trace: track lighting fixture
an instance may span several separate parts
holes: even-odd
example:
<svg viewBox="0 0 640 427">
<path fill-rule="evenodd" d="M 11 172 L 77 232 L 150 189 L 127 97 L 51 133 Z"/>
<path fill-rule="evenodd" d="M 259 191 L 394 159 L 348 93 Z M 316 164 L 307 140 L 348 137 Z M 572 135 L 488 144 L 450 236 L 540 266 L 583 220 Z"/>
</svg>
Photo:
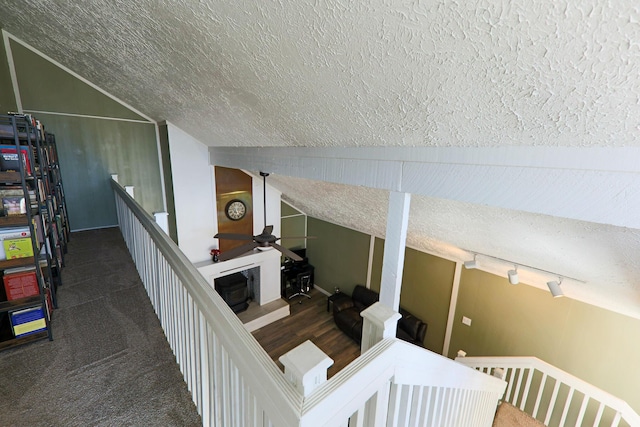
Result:
<svg viewBox="0 0 640 427">
<path fill-rule="evenodd" d="M 476 261 L 477 256 L 475 253 L 474 256 L 473 260 L 463 262 L 466 269 L 474 269 L 478 267 L 477 259 Z"/>
<path fill-rule="evenodd" d="M 509 282 L 513 285 L 515 285 L 519 283 L 519 279 L 517 269 L 517 265 L 515 265 L 513 270 L 509 270 L 508 272 L 508 276 Z"/>
<path fill-rule="evenodd" d="M 557 281 L 551 281 L 547 282 L 547 286 L 548 286 L 550 291 L 554 298 L 557 298 L 565 296 L 564 295 L 563 291 L 561 290 L 560 285 L 562 282 L 562 278 L 558 278 L 560 279 Z"/>
<path fill-rule="evenodd" d="M 510 284 L 514 285 L 519 284 L 519 276 L 518 267 L 524 268 L 525 280 L 529 279 L 528 272 L 534 272 L 545 273 L 545 276 L 558 277 L 557 282 L 556 280 L 548 281 L 547 285 L 554 298 L 564 297 L 564 293 L 560 286 L 565 278 L 573 282 L 586 283 L 585 281 L 575 278 L 562 275 L 561 276 L 556 273 L 520 263 L 516 263 L 512 261 L 477 252 L 473 252 L 465 249 L 468 255 L 473 253 L 473 260 L 465 261 L 463 264 L 466 269 L 472 269 L 481 268 L 486 271 L 495 273 L 498 269 L 493 264 L 492 260 L 498 261 L 504 264 L 508 264 L 513 265 L 513 269 L 507 270 L 507 276 Z M 490 261 L 484 263 L 478 261 L 478 256 L 486 258 Z"/>
</svg>

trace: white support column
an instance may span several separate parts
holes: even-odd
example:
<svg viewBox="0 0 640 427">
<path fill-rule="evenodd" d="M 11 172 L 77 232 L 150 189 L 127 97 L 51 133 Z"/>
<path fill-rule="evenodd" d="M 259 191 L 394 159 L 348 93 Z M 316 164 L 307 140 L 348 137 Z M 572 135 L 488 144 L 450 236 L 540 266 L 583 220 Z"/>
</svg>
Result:
<svg viewBox="0 0 640 427">
<path fill-rule="evenodd" d="M 380 302 L 376 302 L 360 313 L 363 318 L 363 326 L 361 346 L 361 355 L 382 340 L 386 338 L 392 338 L 396 336 L 397 322 L 401 317 L 399 313 Z"/>
<path fill-rule="evenodd" d="M 462 262 L 456 262 L 451 294 L 448 316 L 447 324 L 445 332 L 445 338 L 443 346 L 442 355 L 448 357 L 449 350 L 452 333 L 455 320 L 455 312 L 457 305 L 457 300 L 459 291 L 461 274 L 462 270 Z"/>
<path fill-rule="evenodd" d="M 167 235 L 169 234 L 168 223 L 168 213 L 166 212 L 156 212 L 152 215 L 154 215 L 155 221 L 160 227 Z"/>
<path fill-rule="evenodd" d="M 335 362 L 330 358 L 309 340 L 303 343 L 279 358 L 279 361 L 285 366 L 285 376 L 305 397 L 322 384 L 327 381 L 327 370 Z"/>
<path fill-rule="evenodd" d="M 112 181 L 113 179 L 116 182 L 118 182 L 118 174 L 111 174 Z"/>
<path fill-rule="evenodd" d="M 404 261 L 410 202 L 411 195 L 407 193 L 391 192 L 389 196 L 389 206 L 387 220 L 385 243 L 381 280 L 380 302 L 397 311 L 399 307 L 400 294 Z"/>
<path fill-rule="evenodd" d="M 134 186 L 130 185 L 126 186 L 124 186 L 125 189 L 128 194 L 133 198 L 135 198 L 134 195 Z"/>
</svg>

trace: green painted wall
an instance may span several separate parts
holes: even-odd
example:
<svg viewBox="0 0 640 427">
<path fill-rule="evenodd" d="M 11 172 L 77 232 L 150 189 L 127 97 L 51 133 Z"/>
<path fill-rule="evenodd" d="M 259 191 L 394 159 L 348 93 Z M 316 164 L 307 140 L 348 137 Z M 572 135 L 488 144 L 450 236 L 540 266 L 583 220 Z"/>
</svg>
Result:
<svg viewBox="0 0 640 427">
<path fill-rule="evenodd" d="M 117 225 L 114 197 L 110 184 L 110 174 L 118 172 L 120 184 L 133 185 L 136 200 L 150 213 L 162 210 L 160 178 L 155 139 L 155 125 L 146 124 L 52 115 L 40 113 L 36 115 L 45 125 L 46 129 L 55 134 L 70 220 L 72 230 L 78 230 Z M 145 191 L 153 188 L 155 192 Z M 135 159 L 141 159 L 138 164 Z"/>
<path fill-rule="evenodd" d="M 283 202 L 281 202 L 281 216 L 283 217 L 295 215 L 302 215 L 302 213 L 298 210 L 287 203 Z"/>
<path fill-rule="evenodd" d="M 308 234 L 319 238 L 307 241 L 307 254 L 310 262 L 315 268 L 315 284 L 332 294 L 336 286 L 350 295 L 356 284 L 365 284 L 367 277 L 368 256 L 369 248 L 369 236 L 365 234 L 310 217 L 308 217 Z"/>
<path fill-rule="evenodd" d="M 163 209 L 161 178 L 155 124 L 129 121 L 145 119 L 19 44 L 11 40 L 11 46 L 23 108 L 25 112 L 42 111 L 53 114 L 32 113 L 44 123 L 46 130 L 55 134 L 57 143 L 72 230 L 103 227 L 117 224 L 113 194 L 109 183 L 110 173 L 118 173 L 120 184 L 135 186 L 135 197 L 149 214 Z M 88 115 L 109 118 L 101 119 L 65 115 L 68 114 Z M 170 217 L 174 216 L 170 210 Z"/>
<path fill-rule="evenodd" d="M 469 356 L 535 356 L 607 391 L 627 401 L 636 411 L 640 413 L 640 383 L 637 376 L 637 356 L 640 352 L 640 320 L 635 319 L 567 298 L 553 299 L 548 291 L 525 285 L 512 286 L 507 279 L 477 270 L 467 270 L 463 268 L 449 356 L 454 357 L 459 349 L 465 350 Z M 472 326 L 466 326 L 460 322 L 463 315 L 472 319 Z"/>
<path fill-rule="evenodd" d="M 4 43 L 0 43 L 0 114 L 5 114 L 8 112 L 13 112 L 17 111 L 17 108 L 13 91 L 8 63 Z"/>
<path fill-rule="evenodd" d="M 139 120 L 145 119 L 53 64 L 18 43 L 11 41 L 11 49 L 13 56 L 23 108 L 42 111 L 70 113 L 88 115 Z"/>
<path fill-rule="evenodd" d="M 455 267 L 455 263 L 411 249 L 406 249 L 400 305 L 427 323 L 428 327 L 425 339 L 425 347 L 440 354 L 443 348 Z M 355 284 L 366 284 L 368 257 L 370 239 L 369 235 L 309 217 L 309 234 L 322 237 L 308 242 L 308 253 L 310 261 L 316 268 L 316 284 L 331 293 L 336 286 L 350 295 Z M 376 237 L 375 242 L 371 278 L 371 288 L 379 292 L 384 248 L 384 241 Z"/>
<path fill-rule="evenodd" d="M 455 267 L 455 263 L 413 249 L 407 248 L 405 252 L 405 258 L 400 299 L 400 306 L 424 321 L 428 326 L 424 344 L 426 348 L 437 353 L 442 353 L 444 342 Z M 382 263 L 385 241 L 376 237 L 371 279 L 371 288 L 380 291 Z"/>
</svg>

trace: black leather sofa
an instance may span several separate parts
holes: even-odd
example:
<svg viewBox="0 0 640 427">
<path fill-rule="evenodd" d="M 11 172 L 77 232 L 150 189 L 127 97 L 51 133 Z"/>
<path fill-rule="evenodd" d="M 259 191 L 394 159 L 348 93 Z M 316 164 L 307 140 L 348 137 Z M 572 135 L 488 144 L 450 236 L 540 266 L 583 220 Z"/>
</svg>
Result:
<svg viewBox="0 0 640 427">
<path fill-rule="evenodd" d="M 361 343 L 362 337 L 363 321 L 360 312 L 379 300 L 379 294 L 361 285 L 356 285 L 351 296 L 344 294 L 338 298 L 334 298 L 333 303 L 333 315 L 336 325 L 356 342 Z M 424 346 L 424 340 L 427 328 L 427 324 L 401 308 L 399 311 L 402 316 L 398 323 L 396 335 L 398 338 L 419 346 Z"/>
</svg>

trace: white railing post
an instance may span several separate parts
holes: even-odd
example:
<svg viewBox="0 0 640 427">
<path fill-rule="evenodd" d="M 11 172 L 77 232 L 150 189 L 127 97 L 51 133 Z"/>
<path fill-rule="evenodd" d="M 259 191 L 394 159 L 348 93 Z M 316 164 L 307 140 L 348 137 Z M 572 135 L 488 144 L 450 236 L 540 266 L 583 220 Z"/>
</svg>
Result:
<svg viewBox="0 0 640 427">
<path fill-rule="evenodd" d="M 361 354 L 362 354 L 379 342 L 386 338 L 392 338 L 396 336 L 397 322 L 401 317 L 401 315 L 387 306 L 379 302 L 377 302 L 361 312 L 363 319 L 363 326 L 361 346 Z"/>
<path fill-rule="evenodd" d="M 133 198 L 135 198 L 134 195 L 134 186 L 130 185 L 126 186 L 124 186 L 125 189 L 128 194 Z"/>
<path fill-rule="evenodd" d="M 327 381 L 327 370 L 335 362 L 330 358 L 309 340 L 303 343 L 279 358 L 280 362 L 285 366 L 285 376 L 305 397 L 318 387 Z"/>
<path fill-rule="evenodd" d="M 113 181 L 118 182 L 118 174 L 111 174 L 111 177 Z"/>
<path fill-rule="evenodd" d="M 170 215 L 166 212 L 156 212 L 154 213 L 153 213 L 155 220 L 155 221 L 160 227 L 167 235 L 169 234 L 168 221 L 168 215 Z"/>
</svg>

